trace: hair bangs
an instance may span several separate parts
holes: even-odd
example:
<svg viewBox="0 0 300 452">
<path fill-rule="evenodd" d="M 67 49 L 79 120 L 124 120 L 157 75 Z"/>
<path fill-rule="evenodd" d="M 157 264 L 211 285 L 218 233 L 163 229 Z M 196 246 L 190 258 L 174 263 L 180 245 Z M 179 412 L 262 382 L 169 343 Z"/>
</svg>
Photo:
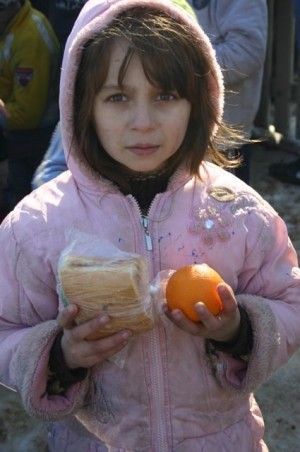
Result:
<svg viewBox="0 0 300 452">
<path fill-rule="evenodd" d="M 176 91 L 181 96 L 192 102 L 195 85 L 195 80 L 194 65 L 190 57 L 190 42 L 187 38 L 187 31 L 184 25 L 177 22 L 173 19 L 166 16 L 162 13 L 158 16 L 157 12 L 148 11 L 147 15 L 140 16 L 142 10 L 138 9 L 136 11 L 131 9 L 130 14 L 123 16 L 121 25 L 117 18 L 114 25 L 118 28 L 121 27 L 122 31 L 121 35 L 129 44 L 129 51 L 121 67 L 119 81 L 121 82 L 124 77 L 131 58 L 135 52 L 140 58 L 146 78 L 151 84 L 167 91 Z M 199 58 L 198 52 L 193 60 Z"/>
<path fill-rule="evenodd" d="M 147 54 L 143 53 L 139 55 L 140 57 L 145 75 L 151 85 L 158 87 L 164 91 L 176 91 L 180 97 L 184 98 L 188 97 L 188 92 L 186 84 L 186 77 L 184 68 L 182 62 L 175 60 L 171 52 L 169 51 L 162 53 L 160 49 L 153 49 L 150 55 L 148 52 Z"/>
</svg>

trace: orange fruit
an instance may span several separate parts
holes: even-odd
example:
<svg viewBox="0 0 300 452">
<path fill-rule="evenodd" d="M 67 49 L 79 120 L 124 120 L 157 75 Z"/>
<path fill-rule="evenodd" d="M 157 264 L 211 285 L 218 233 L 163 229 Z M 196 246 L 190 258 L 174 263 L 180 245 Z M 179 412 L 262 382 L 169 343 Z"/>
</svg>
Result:
<svg viewBox="0 0 300 452">
<path fill-rule="evenodd" d="M 200 320 L 198 315 L 194 307 L 195 303 L 200 301 L 204 303 L 209 311 L 215 315 L 218 315 L 222 309 L 222 302 L 217 291 L 217 286 L 224 281 L 218 273 L 206 264 L 195 264 L 185 266 L 175 271 L 169 279 L 166 286 L 166 298 L 168 307 L 170 310 L 179 309 L 191 320 L 196 321 Z"/>
</svg>

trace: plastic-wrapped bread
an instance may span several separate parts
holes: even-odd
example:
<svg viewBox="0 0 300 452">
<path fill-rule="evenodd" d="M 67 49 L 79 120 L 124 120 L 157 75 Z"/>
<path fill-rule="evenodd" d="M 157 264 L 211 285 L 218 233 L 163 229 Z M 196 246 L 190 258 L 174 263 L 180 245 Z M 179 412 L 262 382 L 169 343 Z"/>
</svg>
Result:
<svg viewBox="0 0 300 452">
<path fill-rule="evenodd" d="M 148 294 L 148 278 L 146 265 L 142 257 L 136 255 L 124 258 L 116 258 L 111 260 L 94 257 L 87 257 L 67 255 L 59 269 L 59 276 L 63 299 L 66 304 L 74 302 L 81 309 L 75 321 L 79 324 L 96 317 L 101 312 L 107 313 L 111 319 L 109 323 L 103 327 L 96 333 L 86 338 L 92 340 L 107 336 L 124 329 L 129 329 L 134 333 L 140 333 L 151 329 L 154 325 L 153 311 L 150 298 Z"/>
</svg>

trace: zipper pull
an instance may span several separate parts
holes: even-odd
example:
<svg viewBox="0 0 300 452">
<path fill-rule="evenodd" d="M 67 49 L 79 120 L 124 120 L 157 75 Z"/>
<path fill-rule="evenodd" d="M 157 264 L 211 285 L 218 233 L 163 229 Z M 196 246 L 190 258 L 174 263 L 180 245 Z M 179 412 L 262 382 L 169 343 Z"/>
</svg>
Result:
<svg viewBox="0 0 300 452">
<path fill-rule="evenodd" d="M 144 233 L 145 237 L 146 247 L 148 251 L 152 251 L 153 250 L 153 246 L 151 237 L 149 231 L 149 222 L 147 217 L 143 216 L 142 217 L 141 221 L 144 229 Z"/>
</svg>

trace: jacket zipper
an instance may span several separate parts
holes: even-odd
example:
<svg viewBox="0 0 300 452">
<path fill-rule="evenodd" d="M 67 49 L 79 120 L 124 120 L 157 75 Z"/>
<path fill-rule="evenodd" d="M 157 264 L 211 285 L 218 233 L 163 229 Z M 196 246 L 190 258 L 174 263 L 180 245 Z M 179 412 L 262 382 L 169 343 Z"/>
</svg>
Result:
<svg viewBox="0 0 300 452">
<path fill-rule="evenodd" d="M 167 439 L 166 422 L 164 412 L 164 396 L 163 392 L 164 384 L 164 379 L 162 365 L 159 332 L 161 327 L 159 324 L 155 329 L 149 332 L 150 345 L 148 346 L 150 362 L 149 368 L 150 370 L 150 379 L 152 383 L 152 388 L 153 412 L 154 414 L 152 427 L 154 431 L 154 435 L 151 436 L 155 441 L 155 447 L 152 451 L 159 452 L 167 452 L 169 451 Z M 137 207 L 144 234 L 145 247 L 148 252 L 153 250 L 153 243 L 149 228 L 149 220 L 148 216 L 142 214 L 141 210 L 135 198 L 131 194 L 129 196 Z M 153 200 L 148 210 L 149 213 L 153 204 Z M 147 256 L 147 260 L 149 260 L 149 256 Z"/>
<path fill-rule="evenodd" d="M 149 220 L 147 216 L 143 216 L 142 214 L 141 221 L 144 231 L 145 242 L 147 251 L 153 251 L 153 245 L 151 236 L 149 230 Z"/>
</svg>

